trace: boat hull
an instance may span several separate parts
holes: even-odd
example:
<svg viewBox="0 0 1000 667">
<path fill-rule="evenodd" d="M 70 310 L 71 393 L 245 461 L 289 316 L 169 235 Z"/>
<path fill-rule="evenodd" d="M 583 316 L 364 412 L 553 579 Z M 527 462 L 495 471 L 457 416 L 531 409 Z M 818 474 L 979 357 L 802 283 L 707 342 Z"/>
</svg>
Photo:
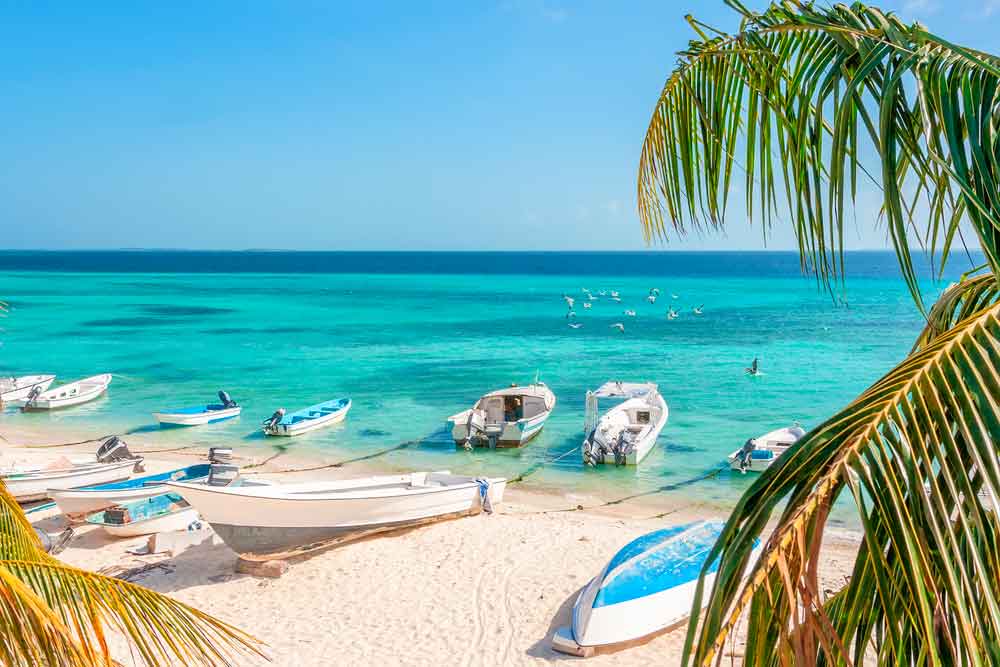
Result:
<svg viewBox="0 0 1000 667">
<path fill-rule="evenodd" d="M 669 409 L 664 399 L 658 393 L 655 399 L 660 412 L 657 421 L 645 436 L 635 443 L 634 448 L 626 454 L 624 465 L 638 465 L 653 449 L 660 434 L 668 421 L 669 415 Z M 595 454 L 592 459 L 593 464 L 616 464 L 613 453 Z M 588 459 L 586 453 L 586 441 L 581 449 L 585 452 L 583 458 L 586 463 Z M 606 414 L 610 414 L 616 409 L 614 408 Z"/>
<path fill-rule="evenodd" d="M 50 490 L 70 489 L 107 483 L 127 479 L 141 459 L 103 464 L 86 465 L 75 468 L 53 471 L 39 471 L 25 474 L 7 475 L 0 476 L 8 490 L 18 502 L 26 502 L 48 498 Z"/>
<path fill-rule="evenodd" d="M 6 389 L 3 387 L 11 385 L 0 385 L 0 404 L 7 402 L 18 401 L 26 399 L 30 392 L 37 387 L 41 392 L 47 390 L 54 380 L 56 375 L 39 375 L 35 376 L 24 376 L 15 378 L 16 387 Z"/>
<path fill-rule="evenodd" d="M 517 448 L 525 445 L 540 434 L 551 412 L 549 411 L 528 419 L 515 422 L 505 422 L 501 432 L 496 441 L 496 448 Z M 452 436 L 457 446 L 464 446 L 468 437 L 469 427 L 467 422 L 454 421 L 452 431 Z M 488 438 L 475 437 L 469 442 L 473 447 L 491 447 Z"/>
<path fill-rule="evenodd" d="M 121 538 L 132 537 L 164 532 L 172 532 L 185 530 L 193 523 L 199 520 L 199 513 L 193 508 L 188 507 L 184 509 L 165 515 L 121 525 L 100 524 L 110 535 Z"/>
<path fill-rule="evenodd" d="M 194 426 L 211 424 L 235 418 L 241 414 L 242 406 L 231 408 L 226 408 L 215 410 L 206 410 L 198 413 L 177 411 L 173 412 L 167 411 L 153 413 L 153 416 L 161 426 Z"/>
<path fill-rule="evenodd" d="M 296 436 L 330 426 L 343 421 L 352 407 L 352 401 L 347 400 L 345 406 L 333 412 L 320 416 L 293 422 L 280 422 L 274 426 L 265 430 L 265 434 L 269 436 L 286 437 Z"/>
<path fill-rule="evenodd" d="M 165 482 L 174 479 L 199 483 L 206 479 L 211 467 L 207 463 L 167 472 L 134 479 L 118 484 L 97 485 L 98 488 L 64 489 L 49 488 L 46 493 L 57 505 L 62 513 L 70 519 L 75 520 L 115 505 L 147 499 L 167 492 Z M 101 487 L 120 487 L 118 488 L 99 488 Z"/>
<path fill-rule="evenodd" d="M 29 404 L 25 403 L 22 409 L 26 411 L 41 411 L 65 408 L 85 403 L 96 399 L 105 393 L 113 377 L 109 374 L 105 374 L 66 384 L 44 392 L 37 398 Z"/>
<path fill-rule="evenodd" d="M 429 520 L 481 511 L 480 485 L 469 478 L 452 476 L 445 473 L 414 473 L 409 475 L 385 476 L 335 482 L 317 482 L 254 488 L 224 488 L 172 483 L 167 486 L 192 505 L 234 551 L 242 555 L 257 556 L 311 550 L 331 541 L 340 541 L 381 531 L 420 524 Z M 491 479 L 487 493 L 492 504 L 501 502 L 506 480 Z M 426 479 L 445 482 L 444 486 L 425 486 Z"/>
</svg>

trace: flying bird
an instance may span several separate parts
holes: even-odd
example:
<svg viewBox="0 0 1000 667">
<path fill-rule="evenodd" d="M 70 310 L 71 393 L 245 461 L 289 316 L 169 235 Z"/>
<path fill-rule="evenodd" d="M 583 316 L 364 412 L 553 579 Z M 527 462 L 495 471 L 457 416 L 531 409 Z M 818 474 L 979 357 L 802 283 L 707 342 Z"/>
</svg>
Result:
<svg viewBox="0 0 1000 667">
<path fill-rule="evenodd" d="M 614 328 L 623 333 L 624 333 L 625 329 L 623 323 L 615 323 L 611 325 L 610 324 L 610 328 Z"/>
<path fill-rule="evenodd" d="M 581 328 L 584 325 L 581 323 L 577 323 L 571 322 L 567 324 L 570 328 L 577 329 Z"/>
</svg>

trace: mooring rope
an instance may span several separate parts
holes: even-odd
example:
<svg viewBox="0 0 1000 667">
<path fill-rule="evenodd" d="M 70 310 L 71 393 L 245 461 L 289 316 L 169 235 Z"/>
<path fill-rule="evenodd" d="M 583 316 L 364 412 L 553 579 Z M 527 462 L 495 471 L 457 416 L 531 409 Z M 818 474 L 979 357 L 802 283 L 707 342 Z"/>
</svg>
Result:
<svg viewBox="0 0 1000 667">
<path fill-rule="evenodd" d="M 281 474 L 303 472 L 309 472 L 340 467 L 361 461 L 374 459 L 390 453 L 396 451 L 408 448 L 414 445 L 421 444 L 422 440 L 407 441 L 386 449 L 364 455 L 342 460 L 334 463 L 298 468 L 290 468 L 273 471 L 263 471 L 262 474 Z M 242 467 L 245 469 L 252 467 L 258 467 L 284 453 L 285 452 L 279 452 L 263 462 Z"/>
<path fill-rule="evenodd" d="M 553 464 L 571 454 L 580 451 L 580 446 L 576 445 L 554 458 L 548 461 L 544 461 L 534 464 L 516 476 L 508 480 L 507 484 L 513 484 L 521 482 L 527 477 L 535 473 L 546 466 Z"/>
</svg>

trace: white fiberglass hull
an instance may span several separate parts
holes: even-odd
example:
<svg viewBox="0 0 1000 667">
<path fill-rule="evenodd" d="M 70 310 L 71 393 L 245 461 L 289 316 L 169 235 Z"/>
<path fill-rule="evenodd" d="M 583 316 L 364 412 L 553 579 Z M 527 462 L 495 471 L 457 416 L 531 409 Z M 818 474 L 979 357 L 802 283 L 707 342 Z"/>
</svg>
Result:
<svg viewBox="0 0 1000 667">
<path fill-rule="evenodd" d="M 624 465 L 638 465 L 653 449 L 660 434 L 668 421 L 669 415 L 668 407 L 662 396 L 655 394 L 655 406 L 658 410 L 658 416 L 655 422 L 635 441 L 634 446 L 625 456 Z M 631 406 L 627 403 L 623 403 L 612 408 L 603 414 L 592 437 L 598 437 L 603 425 L 608 422 L 613 422 L 618 415 L 628 410 Z M 592 460 L 593 464 L 617 464 L 613 453 L 609 452 L 602 455 L 594 456 Z M 584 462 L 588 462 L 586 441 L 582 449 Z"/>
<path fill-rule="evenodd" d="M 504 422 L 500 428 L 500 433 L 496 441 L 496 448 L 508 448 L 521 447 L 540 434 L 546 421 L 550 417 L 551 411 L 547 411 L 528 419 L 511 422 Z M 469 432 L 468 416 L 471 411 L 466 411 L 449 418 L 453 425 L 452 430 L 452 436 L 457 445 L 463 445 L 468 438 Z M 488 440 L 472 438 L 471 444 L 478 446 L 488 446 Z"/>
<path fill-rule="evenodd" d="M 24 409 L 28 411 L 36 411 L 57 409 L 74 406 L 91 401 L 101 396 L 106 390 L 112 379 L 111 374 L 103 374 L 75 382 L 66 384 L 44 392 L 29 404 L 24 403 Z"/>
<path fill-rule="evenodd" d="M 18 377 L 11 380 L 0 381 L 0 403 L 24 400 L 35 387 L 44 392 L 51 385 L 55 378 L 55 375 L 32 375 Z"/>
<path fill-rule="evenodd" d="M 11 494 L 20 502 L 24 502 L 43 499 L 49 497 L 49 489 L 70 489 L 112 482 L 127 479 L 141 459 L 103 464 L 96 463 L 81 465 L 66 469 L 49 471 L 39 470 L 22 473 L 4 471 L 0 473 L 0 477 Z"/>
<path fill-rule="evenodd" d="M 212 487 L 181 483 L 169 483 L 169 488 L 190 503 L 232 549 L 240 554 L 261 555 L 282 553 L 374 531 L 405 526 L 448 515 L 477 512 L 481 509 L 480 484 L 473 478 L 440 473 L 420 473 L 349 480 L 280 484 L 263 487 Z M 493 504 L 501 503 L 506 479 L 490 479 L 487 494 Z"/>
<path fill-rule="evenodd" d="M 323 428 L 328 427 L 343 421 L 346 417 L 351 407 L 351 403 L 348 403 L 347 407 L 341 410 L 319 417 L 312 419 L 304 420 L 291 424 L 277 424 L 273 429 L 265 431 L 266 435 L 284 437 L 292 437 Z"/>
<path fill-rule="evenodd" d="M 185 426 L 193 426 L 210 424 L 233 418 L 240 415 L 242 410 L 241 406 L 197 413 L 171 412 L 159 412 L 153 413 L 153 417 L 162 425 Z"/>
</svg>

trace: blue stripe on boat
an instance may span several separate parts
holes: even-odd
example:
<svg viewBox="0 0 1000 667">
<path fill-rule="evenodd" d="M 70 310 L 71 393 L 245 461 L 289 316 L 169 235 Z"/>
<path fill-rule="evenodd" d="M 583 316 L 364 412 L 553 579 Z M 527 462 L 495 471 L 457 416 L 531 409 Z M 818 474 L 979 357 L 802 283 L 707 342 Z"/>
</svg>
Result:
<svg viewBox="0 0 1000 667">
<path fill-rule="evenodd" d="M 171 409 L 158 411 L 162 414 L 181 414 L 190 415 L 201 414 L 225 409 L 225 406 L 221 404 L 212 404 L 199 406 Z"/>
<path fill-rule="evenodd" d="M 288 426 L 304 421 L 313 420 L 345 409 L 350 402 L 347 398 L 329 400 L 297 411 L 286 414 L 278 424 Z"/>
<path fill-rule="evenodd" d="M 639 537 L 628 544 L 616 554 L 605 571 L 604 580 L 592 606 L 597 608 L 643 597 L 673 588 L 696 579 L 700 576 L 706 557 L 718 538 L 724 526 L 723 522 L 698 522 L 659 530 Z M 707 572 L 714 572 L 719 564 L 716 560 Z M 681 535 L 687 531 L 691 531 L 691 535 Z"/>
<path fill-rule="evenodd" d="M 82 489 L 78 489 L 74 491 L 101 491 L 140 488 L 157 482 L 176 481 L 189 481 L 195 479 L 207 477 L 210 471 L 210 464 L 198 464 L 161 473 L 145 476 L 124 481 L 91 486 Z"/>
</svg>

